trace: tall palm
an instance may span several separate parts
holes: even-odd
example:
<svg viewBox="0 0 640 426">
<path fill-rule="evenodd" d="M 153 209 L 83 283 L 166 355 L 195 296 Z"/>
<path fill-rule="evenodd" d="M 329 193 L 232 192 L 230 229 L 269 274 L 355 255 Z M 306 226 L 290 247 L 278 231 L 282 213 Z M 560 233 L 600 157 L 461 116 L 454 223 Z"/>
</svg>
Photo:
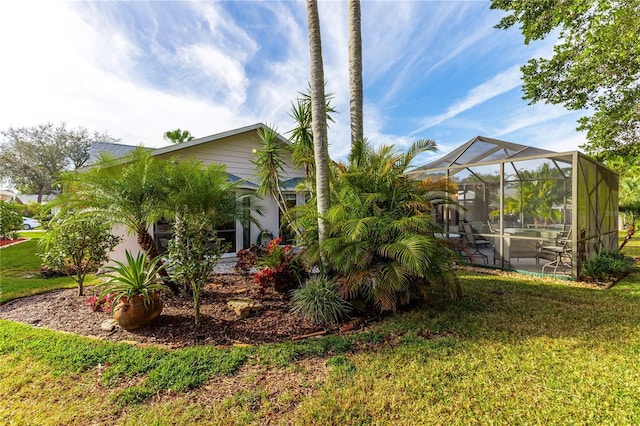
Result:
<svg viewBox="0 0 640 426">
<path fill-rule="evenodd" d="M 324 216 L 330 205 L 329 176 L 329 159 L 327 133 L 327 118 L 324 85 L 324 73 L 322 55 L 320 24 L 316 0 L 307 0 L 307 9 L 310 55 L 310 82 L 312 126 L 316 180 L 316 201 L 318 217 L 318 238 L 321 243 L 325 240 L 327 231 Z"/>
<path fill-rule="evenodd" d="M 407 303 L 414 297 L 425 298 L 431 284 L 454 284 L 457 297 L 460 291 L 452 267 L 453 253 L 439 242 L 434 235 L 438 229 L 431 214 L 434 204 L 432 193 L 451 192 L 444 181 L 415 181 L 404 174 L 411 162 L 419 153 L 436 148 L 432 141 L 417 141 L 408 152 L 401 153 L 388 146 L 384 146 L 374 151 L 362 140 L 355 143 L 347 164 L 338 164 L 336 198 L 327 215 L 329 234 L 324 244 L 330 268 L 337 273 L 337 281 L 346 297 L 363 297 L 374 303 L 382 311 L 395 311 L 399 305 Z"/>
<path fill-rule="evenodd" d="M 349 64 L 350 86 L 350 109 L 351 131 L 351 144 L 354 145 L 356 141 L 363 139 L 363 94 L 362 71 L 362 48 L 361 25 L 361 15 L 360 0 L 348 0 L 348 22 L 349 44 Z"/>
</svg>

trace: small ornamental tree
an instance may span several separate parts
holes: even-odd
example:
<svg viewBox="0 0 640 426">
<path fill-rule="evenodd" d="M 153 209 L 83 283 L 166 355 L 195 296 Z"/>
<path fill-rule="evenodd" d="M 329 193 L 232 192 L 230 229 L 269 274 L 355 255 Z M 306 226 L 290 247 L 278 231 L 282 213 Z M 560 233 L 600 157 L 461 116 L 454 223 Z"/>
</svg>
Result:
<svg viewBox="0 0 640 426">
<path fill-rule="evenodd" d="M 229 181 L 225 166 L 217 164 L 205 165 L 198 161 L 177 161 L 166 168 L 169 188 L 164 215 L 173 221 L 173 237 L 169 244 L 168 253 L 173 278 L 193 295 L 195 322 L 195 327 L 200 327 L 200 293 L 221 254 L 227 251 L 228 246 L 221 244 L 217 237 L 215 229 L 239 219 L 251 219 L 244 206 L 244 196 L 236 194 L 237 183 Z"/>
<path fill-rule="evenodd" d="M 18 207 L 11 203 L 0 200 L 0 239 L 11 239 L 14 232 L 22 228 L 22 216 Z"/>
<path fill-rule="evenodd" d="M 193 296 L 194 306 L 195 327 L 200 327 L 201 323 L 200 314 L 200 296 L 202 289 L 217 263 L 222 253 L 226 252 L 228 245 L 220 242 L 215 231 L 210 230 L 208 219 L 204 213 L 197 217 L 191 216 L 189 221 L 177 219 L 173 227 L 174 237 L 169 241 L 168 254 L 171 260 L 171 267 L 173 271 L 172 277 L 186 288 L 190 290 Z"/>
<path fill-rule="evenodd" d="M 109 225 L 103 220 L 96 216 L 90 217 L 85 214 L 69 214 L 60 220 L 52 223 L 52 228 L 39 242 L 42 252 L 43 264 L 48 268 L 65 273 L 77 283 L 79 296 L 83 296 L 83 284 L 87 274 L 94 272 L 104 263 L 108 260 L 108 255 L 119 242 L 120 238 L 111 234 Z"/>
</svg>

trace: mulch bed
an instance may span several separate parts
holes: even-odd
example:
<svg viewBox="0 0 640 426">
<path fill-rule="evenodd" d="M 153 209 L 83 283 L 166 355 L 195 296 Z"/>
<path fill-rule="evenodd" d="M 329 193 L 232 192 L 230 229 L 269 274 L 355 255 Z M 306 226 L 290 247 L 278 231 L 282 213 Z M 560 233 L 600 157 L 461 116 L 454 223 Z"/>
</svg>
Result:
<svg viewBox="0 0 640 426">
<path fill-rule="evenodd" d="M 26 240 L 25 238 L 19 238 L 15 239 L 11 239 L 13 240 L 5 239 L 0 239 L 0 248 L 6 246 L 20 242 Z"/>
<path fill-rule="evenodd" d="M 87 298 L 95 292 L 92 288 L 86 288 L 84 296 L 77 296 L 77 289 L 58 290 L 15 300 L 0 306 L 0 318 L 111 341 L 127 341 L 173 348 L 202 344 L 224 346 L 243 344 L 258 344 L 285 341 L 323 331 L 323 327 L 291 313 L 289 301 L 281 295 L 269 291 L 260 299 L 255 283 L 233 274 L 214 275 L 201 293 L 201 328 L 194 328 L 193 303 L 190 297 L 174 297 L 166 295 L 164 299 L 164 310 L 156 322 L 139 330 L 127 331 L 117 327 L 111 332 L 101 330 L 101 324 L 112 316 L 104 312 L 94 312 L 87 303 Z M 227 305 L 226 300 L 238 297 L 249 297 L 257 300 L 265 307 L 260 313 L 252 313 L 248 318 L 239 318 Z"/>
</svg>

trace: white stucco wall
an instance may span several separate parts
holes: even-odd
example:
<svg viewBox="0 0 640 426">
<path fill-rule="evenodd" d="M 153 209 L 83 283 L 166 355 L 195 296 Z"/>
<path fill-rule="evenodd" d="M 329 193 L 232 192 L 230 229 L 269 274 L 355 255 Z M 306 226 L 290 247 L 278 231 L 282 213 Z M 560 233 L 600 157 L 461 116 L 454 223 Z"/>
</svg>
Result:
<svg viewBox="0 0 640 426">
<path fill-rule="evenodd" d="M 112 231 L 113 234 L 122 238 L 120 244 L 113 250 L 109 256 L 110 260 L 106 265 L 115 265 L 114 260 L 122 262 L 126 261 L 125 252 L 127 250 L 135 256 L 141 251 L 137 243 L 137 239 L 135 235 L 129 234 L 124 226 L 116 226 Z"/>
</svg>

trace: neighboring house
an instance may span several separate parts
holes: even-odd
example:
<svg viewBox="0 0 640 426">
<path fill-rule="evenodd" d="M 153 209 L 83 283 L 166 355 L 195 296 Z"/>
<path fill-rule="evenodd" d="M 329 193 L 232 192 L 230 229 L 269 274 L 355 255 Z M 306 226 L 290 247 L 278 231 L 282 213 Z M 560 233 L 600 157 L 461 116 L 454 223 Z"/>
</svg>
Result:
<svg viewBox="0 0 640 426">
<path fill-rule="evenodd" d="M 255 192 L 257 186 L 254 182 L 256 173 L 253 161 L 256 151 L 262 147 L 257 131 L 266 125 L 259 123 L 253 125 L 153 150 L 152 155 L 159 158 L 180 160 L 195 159 L 202 161 L 206 165 L 214 163 L 224 164 L 230 180 L 236 181 L 241 180 L 240 189 L 245 192 Z M 264 212 L 263 216 L 256 216 L 261 226 L 244 224 L 238 221 L 218 230 L 218 236 L 231 244 L 230 254 L 257 242 L 262 230 L 267 231 L 274 236 L 281 235 L 281 213 L 273 196 L 267 196 L 256 201 Z M 304 176 L 304 171 L 293 166 L 291 162 L 287 161 L 284 170 L 283 195 L 291 207 L 305 203 L 305 194 L 294 191 L 296 186 Z M 170 223 L 156 223 L 150 231 L 160 251 L 164 251 L 170 235 Z M 125 241 L 118 246 L 112 258 L 119 260 L 124 258 L 124 250 L 137 251 L 138 247 L 134 236 L 128 236 L 122 231 Z M 106 146 L 118 144 L 100 144 L 94 152 L 107 151 L 117 154 L 111 149 L 125 150 L 127 146 Z M 289 143 L 286 138 L 278 136 L 284 145 Z M 136 147 L 128 146 L 129 151 Z"/>
<path fill-rule="evenodd" d="M 15 192 L 11 190 L 0 189 L 0 200 L 8 202 L 13 201 L 16 196 Z"/>
<path fill-rule="evenodd" d="M 38 194 L 20 194 L 15 197 L 14 201 L 19 204 L 27 205 L 35 203 L 38 203 Z M 40 204 L 45 204 L 50 201 L 54 200 L 58 194 L 55 192 L 48 194 L 43 194 Z"/>
<path fill-rule="evenodd" d="M 120 144 L 116 143 L 96 142 L 92 142 L 91 144 L 89 160 L 88 160 L 87 164 L 91 164 L 96 162 L 101 154 L 105 153 L 109 153 L 115 157 L 120 157 L 124 156 L 133 150 L 137 148 L 136 146 Z"/>
</svg>

